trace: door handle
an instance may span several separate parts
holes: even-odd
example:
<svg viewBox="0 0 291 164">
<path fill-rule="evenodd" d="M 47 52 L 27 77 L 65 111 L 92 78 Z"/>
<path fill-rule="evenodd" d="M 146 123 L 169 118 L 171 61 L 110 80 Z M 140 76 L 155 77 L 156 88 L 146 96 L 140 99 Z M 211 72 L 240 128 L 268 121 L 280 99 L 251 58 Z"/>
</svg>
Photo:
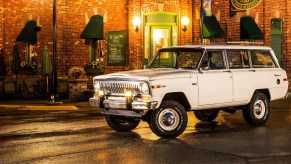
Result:
<svg viewBox="0 0 291 164">
<path fill-rule="evenodd" d="M 277 77 L 282 75 L 275 74 L 274 76 Z"/>
<path fill-rule="evenodd" d="M 249 72 L 256 72 L 256 70 L 249 70 Z"/>
<path fill-rule="evenodd" d="M 231 73 L 231 71 L 229 70 L 225 70 L 227 71 L 222 71 L 224 72 Z"/>
</svg>

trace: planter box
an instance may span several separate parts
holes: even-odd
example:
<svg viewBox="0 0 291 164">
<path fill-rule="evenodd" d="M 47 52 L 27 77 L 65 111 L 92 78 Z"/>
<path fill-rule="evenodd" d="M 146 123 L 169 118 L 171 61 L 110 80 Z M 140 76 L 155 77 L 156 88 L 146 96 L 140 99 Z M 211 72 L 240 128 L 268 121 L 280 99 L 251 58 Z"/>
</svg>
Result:
<svg viewBox="0 0 291 164">
<path fill-rule="evenodd" d="M 86 72 L 86 75 L 95 75 L 104 74 L 104 68 L 87 68 L 85 72 Z"/>
</svg>

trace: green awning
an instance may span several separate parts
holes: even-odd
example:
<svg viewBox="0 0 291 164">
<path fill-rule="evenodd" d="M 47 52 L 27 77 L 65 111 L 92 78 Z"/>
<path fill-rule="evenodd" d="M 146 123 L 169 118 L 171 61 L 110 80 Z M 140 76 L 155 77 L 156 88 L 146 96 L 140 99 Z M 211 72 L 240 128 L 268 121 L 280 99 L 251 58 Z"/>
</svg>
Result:
<svg viewBox="0 0 291 164">
<path fill-rule="evenodd" d="M 248 39 L 246 40 L 255 39 L 263 39 L 264 37 L 264 36 L 262 32 L 252 17 L 246 16 L 247 17 L 242 17 L 240 21 L 240 39 Z"/>
<path fill-rule="evenodd" d="M 203 19 L 203 38 L 220 38 L 224 37 L 225 34 L 216 18 L 213 14 L 212 16 L 204 16 Z"/>
<path fill-rule="evenodd" d="M 102 40 L 103 38 L 103 17 L 98 15 L 95 15 L 91 17 L 89 22 L 83 31 L 81 35 L 81 38 L 86 39 L 91 39 Z"/>
<path fill-rule="evenodd" d="M 37 31 L 41 31 L 40 30 L 39 26 L 38 28 L 35 21 L 28 21 L 25 25 L 24 27 L 17 38 L 16 41 L 21 42 L 28 42 L 32 44 L 36 44 L 37 42 Z"/>
</svg>

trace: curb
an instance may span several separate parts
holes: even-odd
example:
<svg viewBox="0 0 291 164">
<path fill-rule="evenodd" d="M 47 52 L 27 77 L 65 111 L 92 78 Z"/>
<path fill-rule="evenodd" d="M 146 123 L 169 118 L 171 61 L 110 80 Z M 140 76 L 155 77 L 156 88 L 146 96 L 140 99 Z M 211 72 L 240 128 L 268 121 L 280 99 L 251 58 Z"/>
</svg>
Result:
<svg viewBox="0 0 291 164">
<path fill-rule="evenodd" d="M 74 106 L 20 106 L 16 109 L 21 110 L 51 110 L 49 111 L 54 110 L 76 110 L 80 109 Z"/>
<path fill-rule="evenodd" d="M 54 110 L 77 110 L 80 109 L 75 106 L 43 106 L 37 105 L 33 106 L 27 105 L 0 105 L 0 109 L 17 110 L 51 110 L 49 111 Z"/>
</svg>

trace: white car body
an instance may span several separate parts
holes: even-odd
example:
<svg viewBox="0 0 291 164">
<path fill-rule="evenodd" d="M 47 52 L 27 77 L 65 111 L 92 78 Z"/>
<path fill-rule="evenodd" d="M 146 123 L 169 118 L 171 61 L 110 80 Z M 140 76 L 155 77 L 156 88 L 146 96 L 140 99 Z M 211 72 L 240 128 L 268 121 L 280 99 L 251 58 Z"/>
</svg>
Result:
<svg viewBox="0 0 291 164">
<path fill-rule="evenodd" d="M 186 111 L 194 110 L 220 109 L 233 108 L 248 105 L 251 101 L 254 94 L 258 92 L 262 93 L 271 101 L 284 98 L 288 92 L 288 79 L 285 71 L 280 66 L 272 49 L 264 46 L 230 46 L 200 45 L 198 46 L 181 46 L 166 48 L 170 50 L 173 49 L 179 51 L 185 50 L 191 54 L 191 49 L 197 49 L 201 50 L 201 58 L 194 69 L 174 68 L 150 68 L 142 70 L 136 70 L 121 72 L 98 76 L 94 77 L 93 82 L 100 81 L 105 85 L 106 81 L 129 81 L 127 82 L 141 81 L 145 82 L 149 85 L 150 104 L 138 106 L 132 105 L 133 109 L 125 109 L 121 110 L 117 104 L 118 113 L 111 112 L 106 113 L 107 110 L 113 110 L 114 105 L 108 107 L 101 105 L 102 113 L 109 115 L 136 116 L 122 111 L 141 111 L 140 116 L 144 115 L 147 110 L 152 110 L 159 109 L 163 101 L 173 99 L 183 105 Z M 219 61 L 223 68 L 215 70 L 206 70 L 202 69 L 202 61 L 206 52 L 217 53 L 221 54 L 223 61 Z M 262 65 L 263 68 L 257 68 L 252 60 L 254 54 L 261 55 L 262 60 L 266 58 L 265 65 Z M 235 55 L 240 52 L 242 57 L 244 52 L 247 59 L 243 65 L 244 68 L 235 68 L 234 63 L 241 59 Z M 100 107 L 100 101 L 98 96 L 90 99 L 92 106 Z M 109 103 L 114 103 L 114 100 L 106 100 L 111 98 L 109 93 L 104 99 Z M 144 100 L 133 99 L 130 103 L 134 104 L 136 100 L 140 102 Z M 121 97 L 126 97 L 118 94 L 119 100 L 124 101 Z M 271 58 L 273 63 L 267 63 Z M 95 87 L 96 95 L 98 91 Z M 113 83 L 111 86 L 117 85 Z M 180 60 L 185 59 L 181 57 Z M 146 106 L 150 108 L 143 108 Z"/>
</svg>

